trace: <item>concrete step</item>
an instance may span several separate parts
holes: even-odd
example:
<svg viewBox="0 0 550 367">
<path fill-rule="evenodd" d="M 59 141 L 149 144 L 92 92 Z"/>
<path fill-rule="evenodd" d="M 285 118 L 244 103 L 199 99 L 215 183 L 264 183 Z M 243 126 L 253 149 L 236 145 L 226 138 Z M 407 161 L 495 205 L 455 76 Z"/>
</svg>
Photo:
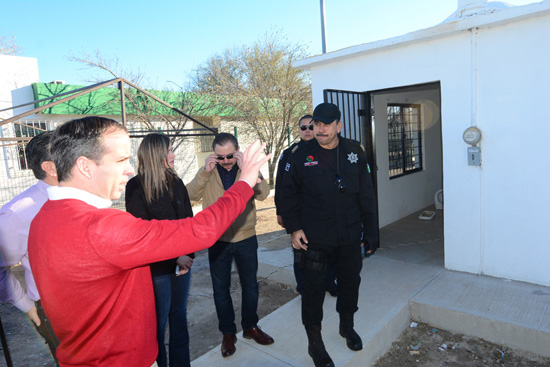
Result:
<svg viewBox="0 0 550 367">
<path fill-rule="evenodd" d="M 364 347 L 362 351 L 354 352 L 348 349 L 344 340 L 338 333 L 339 318 L 335 310 L 337 300 L 327 294 L 324 305 L 323 338 L 328 351 L 337 366 L 369 366 L 384 354 L 399 335 L 410 323 L 411 319 L 429 324 L 442 329 L 483 338 L 489 341 L 532 352 L 544 356 L 550 356 L 550 288 L 531 284 L 450 271 L 438 265 L 427 264 L 414 258 L 413 252 L 409 257 L 396 256 L 391 250 L 380 249 L 376 255 L 364 260 L 359 298 L 359 310 L 355 316 L 355 328 L 363 340 Z M 208 367 L 222 363 L 231 366 L 290 366 L 294 367 L 314 366 L 307 352 L 307 338 L 301 322 L 301 298 L 297 297 L 261 320 L 258 325 L 275 339 L 275 344 L 263 347 L 251 340 L 243 339 L 239 332 L 236 354 L 226 359 L 222 358 L 219 345 L 192 363 L 194 367 Z M 260 246 L 259 255 L 260 266 L 259 276 L 295 286 L 292 265 L 292 252 L 288 246 L 288 238 L 280 235 L 278 244 Z"/>
<path fill-rule="evenodd" d="M 479 337 L 491 342 L 550 357 L 550 288 L 542 286 L 496 278 L 449 271 L 444 271 L 409 301 L 412 319 L 453 332 Z"/>
</svg>

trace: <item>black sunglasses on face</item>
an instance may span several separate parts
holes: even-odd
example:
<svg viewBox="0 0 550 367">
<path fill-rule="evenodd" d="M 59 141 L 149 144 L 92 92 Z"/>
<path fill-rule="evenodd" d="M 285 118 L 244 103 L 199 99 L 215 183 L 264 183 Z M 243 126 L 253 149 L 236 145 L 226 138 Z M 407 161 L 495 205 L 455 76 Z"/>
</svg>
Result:
<svg viewBox="0 0 550 367">
<path fill-rule="evenodd" d="M 314 128 L 314 126 L 312 125 L 301 125 L 300 128 L 302 131 L 306 131 L 309 127 L 309 130 L 313 130 Z"/>
<path fill-rule="evenodd" d="M 221 161 L 227 158 L 228 160 L 233 158 L 234 156 L 234 154 L 228 154 L 227 156 L 219 155 L 218 154 L 217 159 Z"/>
</svg>

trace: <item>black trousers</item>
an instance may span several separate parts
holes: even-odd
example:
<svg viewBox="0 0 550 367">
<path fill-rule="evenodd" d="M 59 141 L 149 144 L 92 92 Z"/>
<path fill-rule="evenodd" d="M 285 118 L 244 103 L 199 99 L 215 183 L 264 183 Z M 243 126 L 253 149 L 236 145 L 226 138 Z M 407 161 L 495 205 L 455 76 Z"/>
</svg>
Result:
<svg viewBox="0 0 550 367">
<path fill-rule="evenodd" d="M 360 273 L 362 266 L 362 259 L 360 243 L 350 245 L 333 247 L 324 245 L 319 245 L 309 242 L 306 254 L 306 263 L 304 267 L 305 284 L 302 299 L 302 322 L 306 328 L 313 326 L 320 326 L 323 318 L 323 306 L 326 289 L 326 266 L 321 265 L 331 259 L 334 268 L 338 289 L 338 295 L 336 307 L 336 311 L 341 314 L 354 313 L 357 311 L 359 285 L 361 280 Z"/>
</svg>

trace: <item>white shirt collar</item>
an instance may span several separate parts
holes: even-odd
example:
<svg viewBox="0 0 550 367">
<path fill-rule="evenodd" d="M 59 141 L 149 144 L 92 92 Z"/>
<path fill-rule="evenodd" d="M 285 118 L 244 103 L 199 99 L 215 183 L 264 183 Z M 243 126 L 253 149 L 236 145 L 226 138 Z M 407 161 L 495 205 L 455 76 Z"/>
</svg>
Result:
<svg viewBox="0 0 550 367">
<path fill-rule="evenodd" d="M 52 186 L 47 188 L 48 198 L 51 200 L 76 199 L 84 202 L 99 209 L 108 208 L 112 205 L 112 201 L 100 197 L 96 195 L 90 193 L 86 191 L 71 187 L 66 187 Z"/>
</svg>

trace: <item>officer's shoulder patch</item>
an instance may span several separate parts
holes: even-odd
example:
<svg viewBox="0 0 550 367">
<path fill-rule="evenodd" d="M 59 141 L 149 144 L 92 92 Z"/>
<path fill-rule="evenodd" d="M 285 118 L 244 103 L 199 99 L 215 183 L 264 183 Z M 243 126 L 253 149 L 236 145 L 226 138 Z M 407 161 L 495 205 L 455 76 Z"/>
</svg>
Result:
<svg viewBox="0 0 550 367">
<path fill-rule="evenodd" d="M 295 146 L 291 149 L 291 153 L 295 153 L 299 148 L 300 146 L 299 144 L 295 144 L 297 145 Z"/>
<path fill-rule="evenodd" d="M 363 145 L 359 142 L 355 140 L 349 139 L 347 140 L 350 146 L 355 147 L 363 148 Z"/>
<path fill-rule="evenodd" d="M 365 152 L 365 150 L 362 144 L 359 142 L 358 141 L 349 139 L 348 142 L 350 151 L 360 154 Z"/>
</svg>

